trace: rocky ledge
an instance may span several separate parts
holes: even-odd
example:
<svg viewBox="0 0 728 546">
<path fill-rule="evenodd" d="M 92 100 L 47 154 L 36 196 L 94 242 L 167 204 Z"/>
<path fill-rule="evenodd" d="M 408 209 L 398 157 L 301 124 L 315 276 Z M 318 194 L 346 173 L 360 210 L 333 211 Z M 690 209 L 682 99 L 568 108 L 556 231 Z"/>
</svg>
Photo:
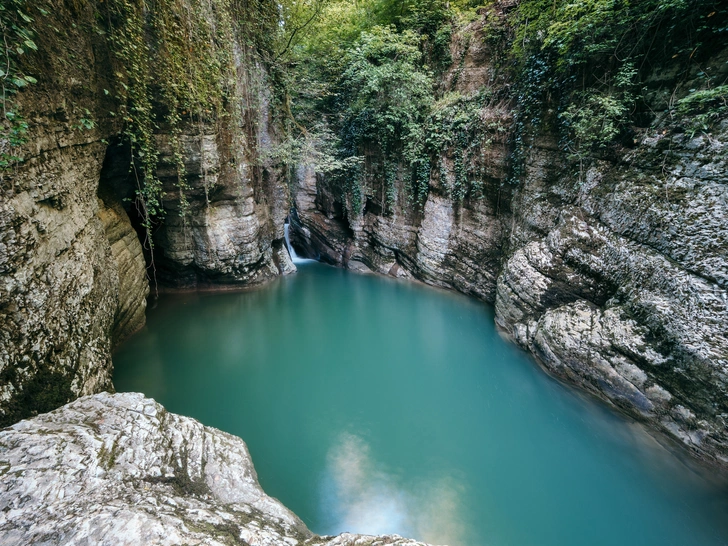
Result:
<svg viewBox="0 0 728 546">
<path fill-rule="evenodd" d="M 104 393 L 81 398 L 55 411 L 22 421 L 0 433 L 0 538 L 3 545 L 56 544 L 120 545 L 124 544 L 287 545 L 426 546 L 398 536 L 365 536 L 346 533 L 335 537 L 314 535 L 293 513 L 261 490 L 246 444 L 239 438 L 203 425 L 193 419 L 169 413 L 160 404 L 137 393 L 113 394 Z"/>
</svg>

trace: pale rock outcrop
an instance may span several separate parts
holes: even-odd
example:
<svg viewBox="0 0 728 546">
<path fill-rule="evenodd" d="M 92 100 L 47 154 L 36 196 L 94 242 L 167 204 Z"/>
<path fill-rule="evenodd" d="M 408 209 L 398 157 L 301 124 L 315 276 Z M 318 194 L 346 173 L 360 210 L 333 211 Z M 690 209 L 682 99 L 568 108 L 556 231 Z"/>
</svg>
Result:
<svg viewBox="0 0 728 546">
<path fill-rule="evenodd" d="M 247 447 L 241 439 L 203 425 L 193 419 L 172 414 L 155 402 L 136 393 L 102 394 L 82 398 L 50 413 L 26 420 L 0 432 L 0 506 L 0 542 L 6 546 L 91 544 L 102 545 L 170 545 L 185 544 L 273 546 L 286 545 L 355 546 L 425 546 L 421 543 L 395 536 L 379 537 L 345 534 L 333 538 L 313 535 L 293 513 L 261 490 Z"/>
</svg>

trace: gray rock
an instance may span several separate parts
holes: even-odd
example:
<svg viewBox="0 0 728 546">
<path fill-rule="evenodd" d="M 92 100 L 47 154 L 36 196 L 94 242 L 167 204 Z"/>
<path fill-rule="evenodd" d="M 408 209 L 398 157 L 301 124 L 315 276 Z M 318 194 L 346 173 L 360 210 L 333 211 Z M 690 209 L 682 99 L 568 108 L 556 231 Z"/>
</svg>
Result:
<svg viewBox="0 0 728 546">
<path fill-rule="evenodd" d="M 134 202 L 139 181 L 130 174 L 130 148 L 122 145 L 119 96 L 125 96 L 107 43 L 96 32 L 96 14 L 93 5 L 63 5 L 35 22 L 39 51 L 20 60 L 35 63 L 27 72 L 37 74 L 40 65 L 44 76 L 12 99 L 28 123 L 28 143 L 15 152 L 25 160 L 0 174 L 0 427 L 57 407 L 76 397 L 111 389 L 111 348 L 144 324 L 145 299 L 149 291 L 144 251 L 153 283 L 186 288 L 214 284 L 256 285 L 295 269 L 282 251 L 284 222 L 290 199 L 281 168 L 264 159 L 276 140 L 271 118 L 267 75 L 245 43 L 232 44 L 237 71 L 231 83 L 229 99 L 243 110 L 238 116 L 180 124 L 179 144 L 186 173 L 188 209 L 184 215 L 169 128 L 162 124 L 156 137 L 160 153 L 157 174 L 165 189 L 163 225 L 154 227 L 154 252 L 143 234 L 144 249 L 136 234 L 143 224 Z M 199 17 L 220 17 L 211 6 L 189 11 Z M 9 141 L 1 134 L 0 149 L 5 151 Z M 93 125 L 79 123 L 82 116 L 92 119 Z"/>
<path fill-rule="evenodd" d="M 203 425 L 192 419 L 174 415 L 152 400 L 134 392 L 114 395 L 104 393 L 79 399 L 55 411 L 18 423 L 0 433 L 0 515 L 0 542 L 8 546 L 78 544 L 112 545 L 247 544 L 255 546 L 290 545 L 370 545 L 425 546 L 417 542 L 395 536 L 379 537 L 345 534 L 335 537 L 319 537 L 310 532 L 295 515 L 261 489 L 248 451 L 242 439 Z"/>
<path fill-rule="evenodd" d="M 147 281 L 146 264 L 141 244 L 125 210 L 117 200 L 107 198 L 109 205 L 99 198 L 99 209 L 97 215 L 103 224 L 106 236 L 111 248 L 111 253 L 116 266 L 119 290 L 117 307 L 111 334 L 112 346 L 116 346 L 145 325 L 146 299 L 149 293 L 149 285 Z"/>
<path fill-rule="evenodd" d="M 507 180 L 508 148 L 498 134 L 491 135 L 474 170 L 482 172 L 483 198 L 454 202 L 437 172 L 431 175 L 427 200 L 419 211 L 406 200 L 407 188 L 400 180 L 393 210 L 384 205 L 385 183 L 374 174 L 365 183 L 366 206 L 360 216 L 349 217 L 349 205 L 311 165 L 299 179 L 293 193 L 300 222 L 293 225 L 293 237 L 312 254 L 344 266 L 362 263 L 377 273 L 416 278 L 430 284 L 463 292 L 495 304 L 497 324 L 515 341 L 533 353 L 550 372 L 598 396 L 682 442 L 695 456 L 728 466 L 728 166 L 728 123 L 719 120 L 710 134 L 688 137 L 681 129 L 682 120 L 667 117 L 641 133 L 633 149 L 623 149 L 618 160 L 592 159 L 581 166 L 570 163 L 554 134 L 537 134 L 526 153 L 523 178 L 517 186 Z M 446 71 L 440 86 L 468 95 L 484 86 L 505 91 L 510 84 L 495 72 L 486 39 L 477 39 L 488 25 L 480 20 L 452 38 L 452 58 L 462 60 Z M 506 105 L 484 107 L 480 117 L 508 126 L 514 118 Z M 665 82 L 678 71 L 653 75 L 672 91 L 679 82 Z M 438 161 L 449 167 L 453 161 L 446 151 Z M 670 100 L 668 95 L 656 93 L 652 101 Z M 662 112 L 667 105 L 655 103 L 650 108 Z M 720 53 L 714 62 L 724 64 Z"/>
</svg>

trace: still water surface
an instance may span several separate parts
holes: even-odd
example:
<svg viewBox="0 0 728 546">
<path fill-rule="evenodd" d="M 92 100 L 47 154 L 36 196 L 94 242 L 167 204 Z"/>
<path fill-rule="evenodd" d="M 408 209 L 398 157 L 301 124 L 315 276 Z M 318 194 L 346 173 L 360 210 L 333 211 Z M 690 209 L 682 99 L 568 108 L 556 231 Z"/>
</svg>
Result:
<svg viewBox="0 0 728 546">
<path fill-rule="evenodd" d="M 396 533 L 451 546 L 711 545 L 728 544 L 728 488 L 715 478 L 698 476 L 634 425 L 545 375 L 526 354 L 501 339 L 494 328 L 492 309 L 466 297 L 379 277 L 358 275 L 314 263 L 299 264 L 299 273 L 252 292 L 165 296 L 148 314 L 148 326 L 114 354 L 116 390 L 144 392 L 174 411 L 245 438 L 264 489 L 297 513 L 315 533 L 327 534 L 343 532 Z"/>
</svg>

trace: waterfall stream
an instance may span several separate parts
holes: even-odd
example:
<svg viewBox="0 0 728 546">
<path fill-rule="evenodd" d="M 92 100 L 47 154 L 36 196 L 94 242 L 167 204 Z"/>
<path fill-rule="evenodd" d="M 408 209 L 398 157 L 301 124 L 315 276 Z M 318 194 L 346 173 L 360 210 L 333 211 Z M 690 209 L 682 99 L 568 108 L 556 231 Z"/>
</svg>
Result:
<svg viewBox="0 0 728 546">
<path fill-rule="evenodd" d="M 289 231 L 290 227 L 290 223 L 284 223 L 284 232 L 285 242 L 291 259 L 294 264 L 299 263 L 303 263 L 309 261 L 313 261 L 298 257 L 295 249 L 291 246 Z"/>
</svg>

